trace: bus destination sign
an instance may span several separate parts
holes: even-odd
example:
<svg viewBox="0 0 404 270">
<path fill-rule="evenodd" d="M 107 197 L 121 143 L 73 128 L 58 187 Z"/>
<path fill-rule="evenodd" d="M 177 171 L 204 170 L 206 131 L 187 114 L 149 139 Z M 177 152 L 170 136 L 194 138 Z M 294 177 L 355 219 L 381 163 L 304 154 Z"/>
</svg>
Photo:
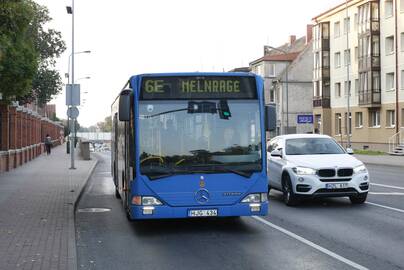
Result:
<svg viewBox="0 0 404 270">
<path fill-rule="evenodd" d="M 173 77 L 144 77 L 142 80 L 142 84 L 140 97 L 142 100 L 161 99 L 224 99 L 257 99 L 257 91 L 254 77 L 222 76 L 183 76 Z"/>
</svg>

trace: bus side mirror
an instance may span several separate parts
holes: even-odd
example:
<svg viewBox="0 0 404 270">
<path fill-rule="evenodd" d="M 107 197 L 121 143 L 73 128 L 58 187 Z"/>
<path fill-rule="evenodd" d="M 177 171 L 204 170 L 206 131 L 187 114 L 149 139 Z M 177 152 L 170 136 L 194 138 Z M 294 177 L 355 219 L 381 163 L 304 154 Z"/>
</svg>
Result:
<svg viewBox="0 0 404 270">
<path fill-rule="evenodd" d="M 120 93 L 119 100 L 119 111 L 118 115 L 119 117 L 119 121 L 130 121 L 131 97 L 132 90 L 127 89 L 129 90 L 124 90 Z"/>
<path fill-rule="evenodd" d="M 265 121 L 265 130 L 268 131 L 275 131 L 276 129 L 276 106 L 273 102 L 272 104 L 265 105 L 265 113 L 264 117 Z"/>
</svg>

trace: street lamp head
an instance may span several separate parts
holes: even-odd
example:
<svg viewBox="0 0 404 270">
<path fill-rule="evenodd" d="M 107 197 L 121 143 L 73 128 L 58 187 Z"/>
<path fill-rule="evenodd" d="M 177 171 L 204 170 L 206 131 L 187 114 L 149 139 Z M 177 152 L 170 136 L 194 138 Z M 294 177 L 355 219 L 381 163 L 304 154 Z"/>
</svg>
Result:
<svg viewBox="0 0 404 270">
<path fill-rule="evenodd" d="M 83 51 L 83 53 L 91 53 L 91 50 L 85 50 L 87 51 Z"/>
<path fill-rule="evenodd" d="M 73 10 L 71 6 L 66 6 L 67 13 L 69 14 L 73 14 Z"/>
</svg>

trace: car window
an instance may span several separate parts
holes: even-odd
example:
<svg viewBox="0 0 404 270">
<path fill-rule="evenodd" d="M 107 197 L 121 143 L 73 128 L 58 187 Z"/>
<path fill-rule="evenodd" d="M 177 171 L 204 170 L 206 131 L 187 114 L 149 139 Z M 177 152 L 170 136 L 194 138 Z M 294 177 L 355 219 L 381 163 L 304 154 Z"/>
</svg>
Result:
<svg viewBox="0 0 404 270">
<path fill-rule="evenodd" d="M 342 147 L 333 140 L 329 138 L 298 138 L 294 139 L 290 139 L 286 140 L 286 155 L 305 155 L 326 154 L 344 154 L 345 152 Z"/>
</svg>

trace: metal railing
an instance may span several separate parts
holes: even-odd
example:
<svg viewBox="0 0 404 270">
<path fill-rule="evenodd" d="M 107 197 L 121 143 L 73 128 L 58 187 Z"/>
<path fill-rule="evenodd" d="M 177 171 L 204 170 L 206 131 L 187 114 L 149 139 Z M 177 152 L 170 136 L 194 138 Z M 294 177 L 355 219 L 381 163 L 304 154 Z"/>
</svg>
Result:
<svg viewBox="0 0 404 270">
<path fill-rule="evenodd" d="M 391 136 L 388 141 L 389 147 L 389 153 L 391 153 L 395 150 L 398 145 L 400 145 L 404 144 L 404 129 L 402 128 L 401 127 L 400 131 Z"/>
</svg>

